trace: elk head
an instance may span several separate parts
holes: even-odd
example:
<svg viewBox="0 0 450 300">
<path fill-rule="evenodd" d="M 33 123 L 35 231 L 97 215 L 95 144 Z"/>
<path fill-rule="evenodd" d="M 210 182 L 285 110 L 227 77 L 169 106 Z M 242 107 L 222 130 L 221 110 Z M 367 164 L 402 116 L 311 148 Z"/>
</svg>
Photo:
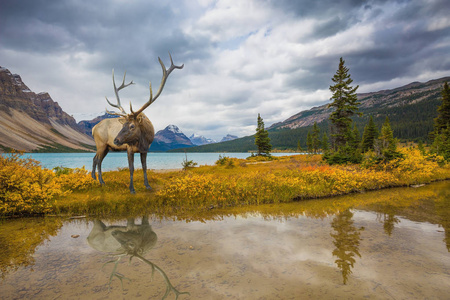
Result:
<svg viewBox="0 0 450 300">
<path fill-rule="evenodd" d="M 117 104 L 112 104 L 106 97 L 107 103 L 121 111 L 117 113 L 106 110 L 109 114 L 122 116 L 119 120 L 123 126 L 121 130 L 114 140 L 115 145 L 120 146 L 124 144 L 135 145 L 139 144 L 139 148 L 147 148 L 152 141 L 153 137 L 149 140 L 145 140 L 145 135 L 146 127 L 151 124 L 147 117 L 142 112 L 157 99 L 161 93 L 168 77 L 174 69 L 182 69 L 185 65 L 178 66 L 174 65 L 171 55 L 169 54 L 171 65 L 167 70 L 159 56 L 158 59 L 162 69 L 163 74 L 159 88 L 155 96 L 153 94 L 151 83 L 149 84 L 150 94 L 149 100 L 138 110 L 134 112 L 130 101 L 130 112 L 128 115 L 121 105 L 120 101 L 119 92 L 122 89 L 134 83 L 132 81 L 125 85 L 125 80 L 126 72 L 125 72 L 122 83 L 117 89 L 114 77 L 114 69 L 112 75 L 114 89 L 117 101 Z"/>
</svg>

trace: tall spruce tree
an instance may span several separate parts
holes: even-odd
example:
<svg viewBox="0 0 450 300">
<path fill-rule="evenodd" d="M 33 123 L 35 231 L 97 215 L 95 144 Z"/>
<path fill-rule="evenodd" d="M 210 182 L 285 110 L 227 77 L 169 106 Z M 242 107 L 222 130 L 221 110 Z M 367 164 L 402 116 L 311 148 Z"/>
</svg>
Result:
<svg viewBox="0 0 450 300">
<path fill-rule="evenodd" d="M 378 138 L 378 145 L 376 145 L 376 151 L 379 157 L 384 160 L 387 161 L 402 155 L 396 150 L 398 141 L 394 138 L 392 128 L 391 130 L 390 122 L 387 116 L 385 122 L 382 127 L 380 134 Z"/>
<path fill-rule="evenodd" d="M 307 151 L 308 153 L 312 153 L 313 151 L 313 147 L 312 136 L 310 131 L 308 131 L 307 136 Z"/>
<path fill-rule="evenodd" d="M 321 143 L 319 135 L 320 134 L 320 130 L 317 125 L 317 122 L 314 122 L 314 123 L 311 136 L 312 142 L 312 149 L 314 153 L 318 153 L 319 148 L 320 150 Z"/>
<path fill-rule="evenodd" d="M 444 83 L 443 89 L 441 93 L 442 97 L 442 104 L 437 108 L 438 116 L 434 120 L 434 131 L 430 135 L 433 140 L 431 147 L 431 151 L 438 154 L 443 156 L 446 160 L 450 161 L 450 90 L 447 82 Z"/>
<path fill-rule="evenodd" d="M 362 143 L 362 152 L 366 152 L 370 150 L 374 150 L 374 145 L 375 141 L 378 137 L 378 131 L 371 115 L 368 124 L 365 126 L 363 134 Z"/>
<path fill-rule="evenodd" d="M 353 81 L 350 76 L 349 69 L 345 66 L 345 62 L 341 56 L 338 69 L 332 80 L 335 84 L 329 87 L 330 90 L 333 94 L 331 98 L 332 102 L 327 106 L 334 109 L 330 116 L 330 119 L 332 123 L 332 145 L 335 150 L 337 150 L 348 142 L 347 135 L 352 122 L 351 118 L 358 110 L 359 103 L 357 98 L 356 91 L 359 86 L 353 87 L 351 85 Z"/>
<path fill-rule="evenodd" d="M 270 156 L 270 152 L 272 148 L 272 144 L 271 146 L 270 141 L 269 135 L 267 130 L 265 130 L 264 125 L 263 119 L 260 116 L 260 114 L 258 114 L 257 123 L 257 125 L 255 137 L 255 143 L 258 149 L 258 156 L 264 155 L 265 156 Z"/>
<path fill-rule="evenodd" d="M 434 119 L 434 126 L 435 134 L 440 134 L 442 130 L 444 130 L 450 127 L 450 89 L 447 82 L 445 82 L 443 88 L 441 92 L 442 97 L 442 101 L 441 105 L 437 108 L 438 114 L 437 118 Z"/>
<path fill-rule="evenodd" d="M 352 132 L 352 139 L 353 137 L 352 146 L 356 149 L 360 149 L 361 139 L 360 133 L 355 123 Z"/>
<path fill-rule="evenodd" d="M 329 146 L 328 137 L 326 133 L 324 133 L 323 136 L 321 144 L 322 144 L 322 148 L 323 152 L 325 152 L 329 150 Z"/>
</svg>

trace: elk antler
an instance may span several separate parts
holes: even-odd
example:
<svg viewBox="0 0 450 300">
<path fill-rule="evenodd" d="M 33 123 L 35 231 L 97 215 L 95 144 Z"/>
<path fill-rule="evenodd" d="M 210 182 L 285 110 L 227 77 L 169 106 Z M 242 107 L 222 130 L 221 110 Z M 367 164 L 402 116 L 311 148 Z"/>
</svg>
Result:
<svg viewBox="0 0 450 300">
<path fill-rule="evenodd" d="M 121 111 L 120 113 L 110 112 L 107 110 L 105 111 L 109 114 L 113 115 L 126 116 L 127 114 L 126 112 L 121 105 L 119 96 L 118 92 L 122 89 L 132 84 L 134 84 L 134 82 L 133 81 L 129 82 L 131 83 L 125 84 L 126 71 L 124 74 L 123 80 L 121 85 L 117 88 L 115 83 L 114 72 L 114 68 L 112 71 L 112 75 L 114 91 L 116 96 L 117 102 L 117 104 L 114 104 L 109 101 L 107 97 L 105 97 L 109 105 L 113 106 L 113 107 L 117 108 Z"/>
<path fill-rule="evenodd" d="M 155 97 L 153 97 L 152 87 L 151 86 L 151 81 L 149 85 L 150 89 L 150 97 L 148 101 L 137 111 L 133 113 L 132 107 L 130 102 L 130 107 L 131 113 L 136 116 L 137 116 L 143 111 L 157 99 L 161 93 L 163 89 L 167 79 L 171 72 L 175 69 L 181 69 L 185 66 L 184 65 L 178 66 L 174 65 L 170 52 L 169 51 L 170 62 L 171 60 L 171 65 L 168 70 L 165 67 L 161 59 L 158 56 L 158 59 L 162 68 L 163 74 L 160 85 Z"/>
</svg>

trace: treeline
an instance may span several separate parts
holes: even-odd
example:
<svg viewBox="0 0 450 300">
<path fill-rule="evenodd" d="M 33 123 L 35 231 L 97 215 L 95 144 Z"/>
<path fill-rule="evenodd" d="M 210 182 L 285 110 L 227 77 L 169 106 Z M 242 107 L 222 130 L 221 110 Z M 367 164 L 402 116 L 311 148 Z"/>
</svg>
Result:
<svg viewBox="0 0 450 300">
<path fill-rule="evenodd" d="M 424 92 L 416 92 L 406 96 L 400 96 L 396 93 L 401 93 L 401 90 L 395 90 L 388 94 L 370 96 L 376 98 L 387 97 L 385 98 L 394 97 L 399 99 L 396 106 L 383 104 L 383 103 L 369 107 L 360 107 L 359 110 L 363 115 L 359 117 L 351 117 L 354 123 L 362 135 L 365 126 L 369 121 L 371 115 L 379 131 L 388 116 L 395 137 L 401 142 L 408 141 L 430 143 L 429 133 L 434 130 L 433 121 L 437 116 L 437 109 L 441 102 L 441 87 Z M 299 141 L 302 149 L 307 149 L 307 133 L 312 130 L 312 126 L 293 129 L 269 129 L 269 137 L 274 150 L 297 150 Z M 252 135 L 231 141 L 189 148 L 177 149 L 171 151 L 178 152 L 224 152 L 256 152 L 257 148 L 254 142 L 256 136 Z M 329 137 L 331 122 L 327 119 L 317 124 L 322 134 L 326 133 Z M 361 101 L 367 100 L 364 97 Z"/>
</svg>

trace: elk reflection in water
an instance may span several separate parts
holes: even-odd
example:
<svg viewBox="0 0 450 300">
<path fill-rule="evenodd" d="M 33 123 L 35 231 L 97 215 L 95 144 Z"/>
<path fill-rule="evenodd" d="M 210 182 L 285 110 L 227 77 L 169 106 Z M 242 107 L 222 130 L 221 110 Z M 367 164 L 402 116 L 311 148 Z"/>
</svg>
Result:
<svg viewBox="0 0 450 300">
<path fill-rule="evenodd" d="M 135 224 L 135 220 L 132 218 L 127 220 L 127 226 L 106 226 L 101 220 L 95 220 L 92 230 L 87 238 L 88 243 L 93 249 L 113 255 L 116 259 L 106 262 L 101 269 L 112 262 L 114 266 L 109 279 L 109 287 L 114 277 L 118 278 L 121 282 L 123 289 L 123 279 L 129 279 L 117 272 L 117 266 L 122 257 L 129 256 L 130 263 L 134 256 L 151 267 L 153 276 L 155 270 L 159 272 L 163 278 L 166 284 L 166 290 L 162 299 L 165 299 L 172 291 L 175 295 L 175 299 L 184 294 L 190 294 L 187 292 L 180 292 L 172 285 L 167 275 L 160 267 L 143 257 L 146 253 L 156 245 L 157 240 L 157 236 L 150 225 L 147 217 L 143 217 L 140 225 Z"/>
</svg>

